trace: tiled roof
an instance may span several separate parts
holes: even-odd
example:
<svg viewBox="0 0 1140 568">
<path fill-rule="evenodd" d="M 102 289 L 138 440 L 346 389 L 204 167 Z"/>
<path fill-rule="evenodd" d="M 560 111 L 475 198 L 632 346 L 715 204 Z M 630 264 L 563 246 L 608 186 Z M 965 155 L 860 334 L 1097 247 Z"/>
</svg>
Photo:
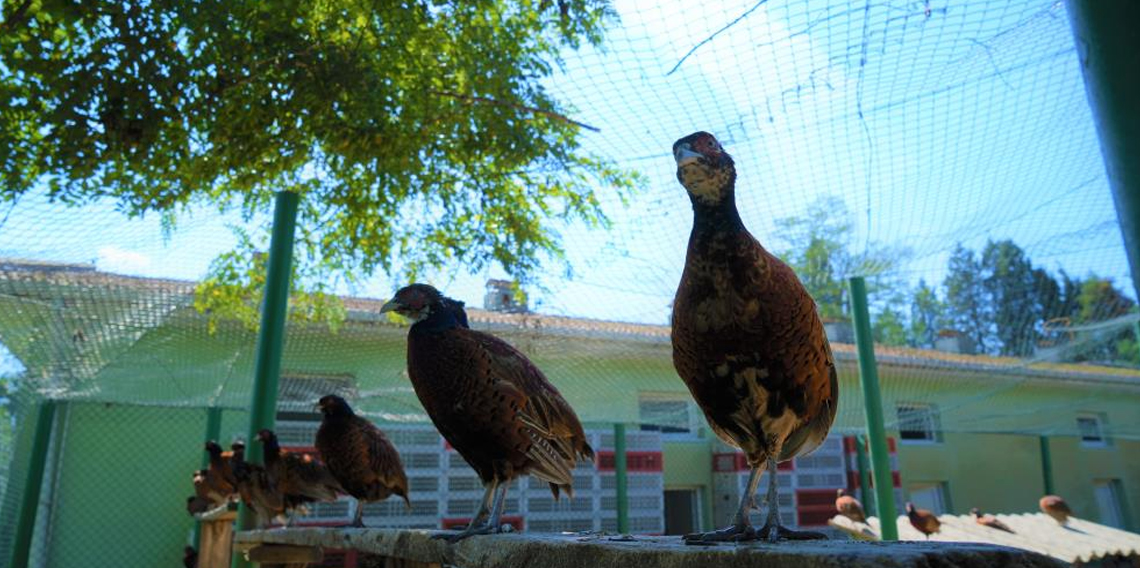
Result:
<svg viewBox="0 0 1140 568">
<path fill-rule="evenodd" d="M 1112 382 L 1140 386 L 1140 370 L 1089 364 L 1032 362 L 1016 358 L 958 354 L 924 349 L 876 345 L 877 360 L 896 366 L 937 367 L 952 370 Z M 498 331 L 531 331 L 555 335 L 598 339 L 669 344 L 670 326 L 622 322 L 531 313 L 512 313 L 496 312 L 468 307 L 468 314 L 473 326 Z M 171 294 L 192 294 L 195 283 L 191 281 L 136 277 L 96 271 L 91 264 L 65 264 L 0 258 L 0 280 L 38 281 L 59 285 L 73 285 L 86 288 L 103 286 L 155 291 Z M 384 300 L 359 297 L 342 297 L 350 321 L 388 321 L 379 312 Z M 833 342 L 833 349 L 838 360 L 854 360 L 856 355 L 855 345 Z"/>
<path fill-rule="evenodd" d="M 1066 526 L 1061 526 L 1051 518 L 1041 513 L 1027 514 L 995 514 L 994 516 L 1012 529 L 1014 534 L 979 525 L 972 516 L 940 515 L 939 519 L 942 524 L 939 532 L 931 536 L 928 540 L 946 542 L 970 542 L 1003 545 L 1038 552 L 1069 563 L 1086 562 L 1109 556 L 1133 557 L 1140 563 L 1140 535 L 1077 518 L 1071 518 Z M 857 538 L 868 540 L 879 540 L 879 518 L 869 517 L 869 526 L 857 525 L 845 517 L 837 516 L 829 521 L 830 525 Z M 897 521 L 900 540 L 926 540 L 924 536 L 911 526 L 906 516 L 900 516 Z"/>
</svg>

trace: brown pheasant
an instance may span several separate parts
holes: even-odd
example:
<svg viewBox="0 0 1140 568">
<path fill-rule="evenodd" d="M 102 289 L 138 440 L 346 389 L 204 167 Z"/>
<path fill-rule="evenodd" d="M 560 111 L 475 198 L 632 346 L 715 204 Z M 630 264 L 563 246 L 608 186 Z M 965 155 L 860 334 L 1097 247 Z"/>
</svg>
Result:
<svg viewBox="0 0 1140 568">
<path fill-rule="evenodd" d="M 930 535 L 939 532 L 941 524 L 936 515 L 928 510 L 916 508 L 911 502 L 906 502 L 905 508 L 909 521 L 914 528 L 924 534 L 928 540 Z"/>
<path fill-rule="evenodd" d="M 866 515 L 860 502 L 852 496 L 846 494 L 845 490 L 841 488 L 837 490 L 837 497 L 835 503 L 837 512 L 856 523 L 867 524 Z"/>
<path fill-rule="evenodd" d="M 285 507 L 284 496 L 275 486 L 265 468 L 259 465 L 247 462 L 244 458 L 244 442 L 235 442 L 232 446 L 232 468 L 238 492 L 242 500 L 253 512 L 258 526 L 263 526 L 285 513 Z"/>
<path fill-rule="evenodd" d="M 776 464 L 810 452 L 824 440 L 837 413 L 838 387 L 834 359 L 814 302 L 792 269 L 766 250 L 746 229 L 735 206 L 735 166 L 731 157 L 710 133 L 698 132 L 678 140 L 673 147 L 678 179 L 690 196 L 694 215 L 684 271 L 675 297 L 672 319 L 673 364 L 705 415 L 712 430 L 725 442 L 743 450 L 752 472 L 732 525 L 723 530 L 685 536 L 690 540 L 725 540 L 826 538 L 820 533 L 791 531 L 779 525 Z M 767 497 L 768 513 L 766 525 L 758 531 L 752 528 L 748 514 L 763 470 L 770 471 Z"/>
<path fill-rule="evenodd" d="M 232 458 L 229 452 L 223 452 L 221 446 L 214 441 L 207 441 L 205 445 L 205 449 L 209 456 L 209 462 L 208 469 L 202 472 L 202 496 L 207 498 L 216 506 L 229 501 L 236 492 L 236 481 L 232 469 Z"/>
<path fill-rule="evenodd" d="M 408 496 L 408 481 L 398 451 L 384 433 L 370 421 L 357 415 L 343 398 L 328 394 L 320 399 L 318 406 L 323 415 L 322 422 L 316 436 L 315 444 L 328 470 L 346 493 L 356 499 L 357 503 L 352 526 L 363 527 L 363 506 L 365 502 L 381 501 L 394 494 L 403 498 L 406 505 L 410 507 Z"/>
<path fill-rule="evenodd" d="M 282 451 L 276 435 L 272 430 L 264 429 L 258 432 L 258 439 L 264 446 L 264 463 L 271 483 L 282 493 L 287 512 L 291 513 L 288 520 L 291 525 L 294 513 L 303 508 L 303 503 L 336 501 L 340 485 L 324 465 L 307 454 Z"/>
<path fill-rule="evenodd" d="M 1010 527 L 990 514 L 984 514 L 976 507 L 971 509 L 970 513 L 974 518 L 977 524 L 1013 534 L 1016 534 Z"/>
<path fill-rule="evenodd" d="M 1063 498 L 1055 495 L 1046 495 L 1039 500 L 1039 507 L 1041 511 L 1051 517 L 1061 525 L 1067 524 L 1068 520 L 1072 513 L 1070 508 Z"/>
<path fill-rule="evenodd" d="M 485 488 L 484 497 L 468 528 L 458 534 L 444 537 L 454 541 L 472 535 L 498 532 L 507 487 L 512 480 L 528 473 L 548 483 L 556 499 L 562 491 L 572 495 L 572 469 L 578 459 L 593 459 L 593 453 L 577 415 L 555 387 L 527 357 L 500 338 L 467 328 L 463 303 L 444 297 L 437 289 L 420 283 L 400 289 L 382 311 L 395 311 L 415 322 L 408 333 L 408 372 L 416 394 L 441 434 L 480 476 Z"/>
</svg>

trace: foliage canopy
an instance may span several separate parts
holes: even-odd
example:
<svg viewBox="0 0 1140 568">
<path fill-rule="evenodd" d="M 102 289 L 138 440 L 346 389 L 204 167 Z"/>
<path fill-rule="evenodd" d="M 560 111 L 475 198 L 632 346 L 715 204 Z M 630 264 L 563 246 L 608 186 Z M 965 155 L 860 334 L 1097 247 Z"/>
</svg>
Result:
<svg viewBox="0 0 1140 568">
<path fill-rule="evenodd" d="M 54 201 L 76 204 L 109 197 L 131 216 L 157 211 L 168 224 L 189 205 L 240 209 L 247 221 L 268 210 L 274 191 L 289 190 L 303 195 L 298 224 L 298 271 L 316 276 L 369 274 L 377 269 L 413 276 L 424 268 L 453 262 L 477 270 L 494 262 L 525 281 L 547 257 L 559 258 L 562 249 L 551 221 L 608 222 L 598 197 L 611 189 L 623 198 L 639 181 L 635 175 L 581 149 L 581 124 L 565 117 L 572 109 L 550 95 L 541 82 L 557 66 L 560 49 L 601 44 L 604 27 L 617 17 L 606 0 L 360 2 L 351 0 L 266 2 L 203 0 L 6 0 L 0 32 L 0 199 L 9 202 L 42 185 Z M 248 272 L 256 255 L 249 247 L 214 264 L 214 282 Z"/>
</svg>

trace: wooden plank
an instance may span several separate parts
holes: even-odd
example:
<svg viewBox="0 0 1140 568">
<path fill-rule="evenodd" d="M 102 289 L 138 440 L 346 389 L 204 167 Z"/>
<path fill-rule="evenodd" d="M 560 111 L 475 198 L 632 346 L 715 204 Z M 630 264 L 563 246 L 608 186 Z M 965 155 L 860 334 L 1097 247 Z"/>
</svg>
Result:
<svg viewBox="0 0 1140 568">
<path fill-rule="evenodd" d="M 221 520 L 203 521 L 201 527 L 200 548 L 198 558 L 198 568 L 229 568 L 231 563 L 233 525 L 232 517 Z"/>
</svg>

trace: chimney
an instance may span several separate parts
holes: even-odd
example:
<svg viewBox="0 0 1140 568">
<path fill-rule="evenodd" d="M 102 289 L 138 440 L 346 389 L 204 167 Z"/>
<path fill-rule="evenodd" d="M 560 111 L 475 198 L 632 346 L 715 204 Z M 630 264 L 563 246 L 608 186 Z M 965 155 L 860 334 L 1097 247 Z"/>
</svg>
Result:
<svg viewBox="0 0 1140 568">
<path fill-rule="evenodd" d="M 484 299 L 484 309 L 491 311 L 505 312 L 510 313 L 524 313 L 528 311 L 527 306 L 525 302 L 521 304 L 516 301 L 512 287 L 512 282 L 505 280 L 491 279 L 486 282 L 486 291 Z"/>
<path fill-rule="evenodd" d="M 935 349 L 943 352 L 970 355 L 975 355 L 977 351 L 977 347 L 974 341 L 969 337 L 956 330 L 950 329 L 943 329 L 938 332 L 934 345 Z"/>
</svg>

